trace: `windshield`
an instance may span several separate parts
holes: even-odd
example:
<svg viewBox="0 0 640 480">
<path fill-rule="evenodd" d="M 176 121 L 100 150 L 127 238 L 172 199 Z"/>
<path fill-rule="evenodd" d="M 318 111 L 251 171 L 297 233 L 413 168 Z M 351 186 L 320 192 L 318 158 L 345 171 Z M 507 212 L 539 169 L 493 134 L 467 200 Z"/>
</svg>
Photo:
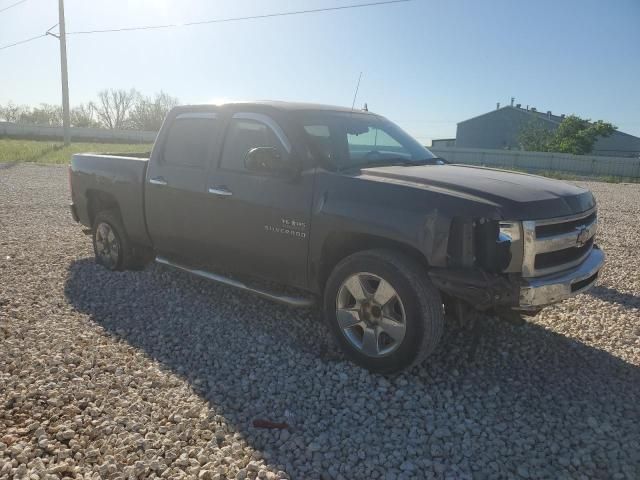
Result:
<svg viewBox="0 0 640 480">
<path fill-rule="evenodd" d="M 374 115 L 355 112 L 304 112 L 299 115 L 308 146 L 312 154 L 324 164 L 339 170 L 379 165 L 406 164 L 441 164 L 432 153 L 396 125 L 384 118 Z"/>
</svg>

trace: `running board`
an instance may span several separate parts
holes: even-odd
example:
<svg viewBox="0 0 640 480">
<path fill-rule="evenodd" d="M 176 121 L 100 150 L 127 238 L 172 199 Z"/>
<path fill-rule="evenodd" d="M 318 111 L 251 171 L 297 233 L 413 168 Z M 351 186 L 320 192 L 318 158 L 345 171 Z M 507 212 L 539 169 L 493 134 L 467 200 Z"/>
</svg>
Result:
<svg viewBox="0 0 640 480">
<path fill-rule="evenodd" d="M 165 258 L 161 257 L 156 257 L 154 262 L 190 273 L 196 276 L 210 280 L 256 294 L 264 298 L 280 303 L 296 307 L 311 307 L 315 302 L 313 298 L 305 297 L 298 297 L 274 293 L 249 286 L 238 280 L 203 270 L 190 268 L 185 266 L 173 263 Z"/>
</svg>

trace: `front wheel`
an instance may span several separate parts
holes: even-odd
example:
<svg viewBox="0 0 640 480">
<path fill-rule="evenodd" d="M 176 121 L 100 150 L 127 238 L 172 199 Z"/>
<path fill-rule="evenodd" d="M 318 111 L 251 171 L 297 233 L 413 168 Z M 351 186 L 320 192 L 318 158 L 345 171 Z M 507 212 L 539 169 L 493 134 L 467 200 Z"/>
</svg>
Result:
<svg viewBox="0 0 640 480">
<path fill-rule="evenodd" d="M 326 319 L 333 334 L 350 359 L 373 372 L 393 373 L 419 363 L 435 349 L 441 337 L 443 328 L 443 309 L 440 294 L 430 281 L 423 267 L 410 258 L 400 253 L 388 250 L 371 250 L 354 254 L 344 259 L 336 266 L 328 280 L 325 290 L 324 305 Z"/>
</svg>

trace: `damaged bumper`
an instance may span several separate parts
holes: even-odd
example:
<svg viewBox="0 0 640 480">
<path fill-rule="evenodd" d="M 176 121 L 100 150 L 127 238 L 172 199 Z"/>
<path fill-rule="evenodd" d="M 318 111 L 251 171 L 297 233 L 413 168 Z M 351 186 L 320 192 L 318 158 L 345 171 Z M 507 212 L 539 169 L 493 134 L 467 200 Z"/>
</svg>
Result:
<svg viewBox="0 0 640 480">
<path fill-rule="evenodd" d="M 481 310 L 496 308 L 505 308 L 524 311 L 536 311 L 545 306 L 557 303 L 587 290 L 594 285 L 605 259 L 605 254 L 595 245 L 584 261 L 571 269 L 543 276 L 528 278 L 517 275 L 508 275 L 490 274 L 477 269 L 429 269 L 429 277 L 439 289 L 451 297 L 460 299 Z"/>
<path fill-rule="evenodd" d="M 520 289 L 518 308 L 524 310 L 535 310 L 547 305 L 557 303 L 589 289 L 595 284 L 599 272 L 605 261 L 605 253 L 598 248 L 594 247 L 586 259 L 579 265 L 569 270 L 540 277 L 523 279 Z"/>
</svg>

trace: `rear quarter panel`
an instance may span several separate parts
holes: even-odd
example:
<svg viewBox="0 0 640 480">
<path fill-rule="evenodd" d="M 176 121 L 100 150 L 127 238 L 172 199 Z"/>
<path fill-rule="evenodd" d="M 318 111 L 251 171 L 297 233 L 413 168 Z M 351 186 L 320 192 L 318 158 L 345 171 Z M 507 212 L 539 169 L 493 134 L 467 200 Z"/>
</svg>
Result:
<svg viewBox="0 0 640 480">
<path fill-rule="evenodd" d="M 76 207 L 81 224 L 91 227 L 90 197 L 100 192 L 112 196 L 116 200 L 120 210 L 122 221 L 131 241 L 145 246 L 151 244 L 147 231 L 144 213 L 144 200 L 143 189 L 148 159 L 110 155 L 88 154 L 77 154 L 72 157 L 71 168 L 71 178 L 72 200 Z"/>
</svg>

